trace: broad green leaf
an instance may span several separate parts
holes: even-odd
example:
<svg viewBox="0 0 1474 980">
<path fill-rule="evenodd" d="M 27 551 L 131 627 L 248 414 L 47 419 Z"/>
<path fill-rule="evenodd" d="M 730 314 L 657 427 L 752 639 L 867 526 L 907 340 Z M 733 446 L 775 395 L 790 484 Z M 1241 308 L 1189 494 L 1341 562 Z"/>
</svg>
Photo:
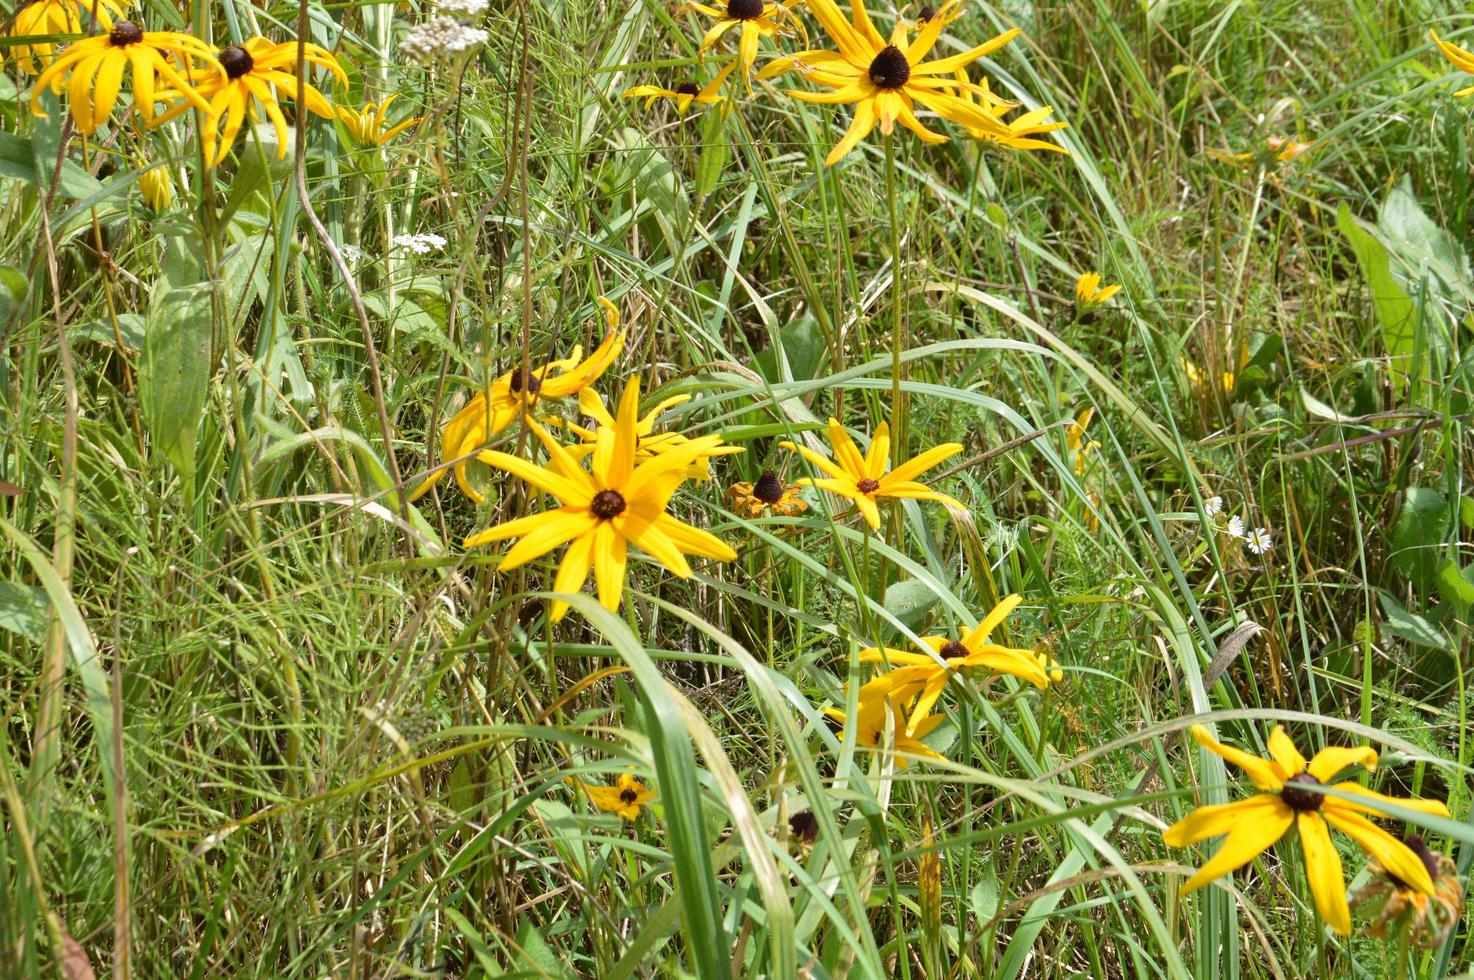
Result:
<svg viewBox="0 0 1474 980">
<path fill-rule="evenodd" d="M 1380 592 L 1379 599 L 1386 619 L 1385 628 L 1388 632 L 1414 645 L 1449 652 L 1453 651 L 1449 638 L 1426 618 L 1406 610 L 1396 599 L 1386 592 Z"/>
<path fill-rule="evenodd" d="M 1439 565 L 1436 574 L 1436 581 L 1439 592 L 1445 600 L 1453 604 L 1462 619 L 1474 604 L 1474 564 L 1461 569 L 1456 561 L 1446 557 Z"/>
<path fill-rule="evenodd" d="M 49 607 L 44 590 L 39 587 L 4 581 L 0 581 L 0 628 L 15 633 L 36 644 L 43 643 Z"/>
<path fill-rule="evenodd" d="M 211 304 L 214 291 L 209 283 L 199 283 L 189 287 L 165 289 L 156 296 L 149 313 L 138 378 L 142 407 L 154 448 L 163 453 L 184 478 L 187 488 L 192 487 L 195 465 L 195 447 L 211 374 Z"/>
<path fill-rule="evenodd" d="M 1392 188 L 1379 211 L 1377 227 L 1383 241 L 1396 262 L 1393 267 L 1394 273 L 1401 273 L 1406 283 L 1414 288 L 1426 272 L 1437 278 L 1436 286 L 1445 297 L 1452 299 L 1468 291 L 1470 284 L 1469 262 L 1465 253 L 1451 234 L 1439 226 L 1426 215 L 1412 191 L 1410 177 L 1405 177 L 1401 183 Z"/>
<path fill-rule="evenodd" d="M 1385 348 L 1391 360 L 1389 371 L 1395 388 L 1401 388 L 1407 385 L 1407 373 L 1414 351 L 1417 313 L 1415 303 L 1391 273 L 1388 250 L 1343 203 L 1337 212 L 1337 226 L 1346 237 L 1367 280 Z"/>
<path fill-rule="evenodd" d="M 1448 508 L 1444 493 L 1427 488 L 1411 487 L 1406 490 L 1401 511 L 1389 534 L 1391 549 L 1390 559 L 1396 571 L 1411 583 L 1422 595 L 1427 596 L 1432 590 L 1439 549 L 1447 532 Z"/>
<path fill-rule="evenodd" d="M 791 377 L 784 377 L 778 366 L 778 347 L 771 347 L 758 353 L 754 367 L 773 385 L 789 380 L 798 381 L 810 380 L 818 376 L 825 362 L 826 345 L 816 320 L 808 315 L 782 326 L 778 334 L 782 355 L 787 361 Z"/>
<path fill-rule="evenodd" d="M 916 579 L 906 579 L 892 584 L 886 589 L 883 602 L 886 609 L 910 630 L 914 631 L 919 630 L 928 613 L 940 602 L 939 598 L 932 586 Z"/>
</svg>

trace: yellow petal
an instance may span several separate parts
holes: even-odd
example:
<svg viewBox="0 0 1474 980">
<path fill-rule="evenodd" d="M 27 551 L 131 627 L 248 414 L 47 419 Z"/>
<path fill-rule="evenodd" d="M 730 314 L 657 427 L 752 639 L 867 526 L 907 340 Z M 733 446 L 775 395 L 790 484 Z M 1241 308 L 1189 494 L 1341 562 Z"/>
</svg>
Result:
<svg viewBox="0 0 1474 980">
<path fill-rule="evenodd" d="M 1347 767 L 1358 765 L 1370 771 L 1375 771 L 1378 760 L 1378 753 L 1368 745 L 1359 747 L 1328 747 L 1317 753 L 1310 762 L 1308 768 L 1308 772 L 1323 783 L 1330 782 L 1332 778 Z"/>
<path fill-rule="evenodd" d="M 1271 755 L 1284 771 L 1287 777 L 1303 773 L 1306 769 L 1306 761 L 1297 749 L 1281 725 L 1276 725 L 1267 741 L 1268 749 Z"/>
<path fill-rule="evenodd" d="M 617 611 L 625 582 L 627 543 L 623 537 L 615 533 L 609 522 L 602 522 L 595 531 L 594 552 L 594 568 L 599 599 L 602 605 L 611 611 Z"/>
<path fill-rule="evenodd" d="M 1317 812 L 1301 812 L 1296 817 L 1312 898 L 1320 916 L 1334 931 L 1343 936 L 1350 935 L 1350 915 L 1347 902 L 1344 875 L 1339 855 L 1330 839 L 1326 823 Z"/>
<path fill-rule="evenodd" d="M 912 481 L 922 473 L 963 450 L 963 445 L 955 443 L 947 443 L 932 448 L 898 466 L 887 475 L 883 483 L 899 483 Z"/>
<path fill-rule="evenodd" d="M 1277 794 L 1260 794 L 1244 800 L 1199 807 L 1165 830 L 1162 835 L 1165 843 L 1172 847 L 1185 847 L 1205 839 L 1231 833 L 1242 821 L 1262 821 L 1281 809 L 1288 809 Z"/>
<path fill-rule="evenodd" d="M 1261 805 L 1241 814 L 1241 818 L 1235 821 L 1224 843 L 1211 859 L 1183 884 L 1182 891 L 1185 895 L 1244 865 L 1276 843 L 1294 821 L 1294 812 L 1280 800 L 1275 799 L 1276 806 Z"/>
<path fill-rule="evenodd" d="M 1426 895 L 1434 894 L 1433 882 L 1421 858 L 1406 845 L 1385 830 L 1356 814 L 1325 807 L 1321 812 L 1324 820 L 1350 837 L 1367 853 L 1381 864 L 1385 870 L 1410 886 Z M 1327 797 L 1327 803 L 1333 798 Z"/>
<path fill-rule="evenodd" d="M 963 645 L 971 650 L 976 648 L 986 640 L 1022 602 L 1022 597 L 1017 594 L 1011 594 L 1000 601 L 962 641 Z"/>
<path fill-rule="evenodd" d="M 1432 799 L 1416 799 L 1392 797 L 1378 793 L 1352 782 L 1341 782 L 1333 784 L 1336 790 L 1369 800 L 1409 809 L 1418 812 L 1447 818 L 1452 816 L 1444 802 Z M 1369 814 L 1375 816 L 1384 817 L 1385 813 L 1374 806 L 1340 799 L 1327 795 L 1324 799 L 1324 808 Z"/>
<path fill-rule="evenodd" d="M 1191 731 L 1199 744 L 1243 770 L 1250 778 L 1258 789 L 1270 791 L 1279 791 L 1288 775 L 1282 772 L 1276 763 L 1251 755 L 1236 748 L 1222 744 L 1212 737 L 1207 728 L 1201 725 L 1193 725 Z"/>
</svg>

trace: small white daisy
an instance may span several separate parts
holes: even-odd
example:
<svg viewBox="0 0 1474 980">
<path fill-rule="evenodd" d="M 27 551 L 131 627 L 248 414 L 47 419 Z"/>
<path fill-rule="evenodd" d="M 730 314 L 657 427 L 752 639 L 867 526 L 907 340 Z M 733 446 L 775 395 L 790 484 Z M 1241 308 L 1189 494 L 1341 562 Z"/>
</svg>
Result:
<svg viewBox="0 0 1474 980">
<path fill-rule="evenodd" d="M 1273 542 L 1271 533 L 1268 528 L 1260 527 L 1245 535 L 1245 546 L 1256 555 L 1262 555 L 1271 550 Z"/>
<path fill-rule="evenodd" d="M 1227 527 L 1227 533 L 1231 536 L 1237 538 L 1244 538 L 1246 534 L 1246 526 L 1241 516 L 1236 515 L 1230 518 Z"/>
<path fill-rule="evenodd" d="M 1204 503 L 1204 512 L 1207 517 L 1211 519 L 1222 512 L 1224 502 L 1222 496 L 1214 495 L 1207 499 Z"/>
<path fill-rule="evenodd" d="M 395 236 L 392 240 L 393 246 L 406 248 L 414 253 L 423 255 L 443 251 L 447 241 L 444 237 L 431 233 L 409 235 L 408 234 Z"/>
</svg>

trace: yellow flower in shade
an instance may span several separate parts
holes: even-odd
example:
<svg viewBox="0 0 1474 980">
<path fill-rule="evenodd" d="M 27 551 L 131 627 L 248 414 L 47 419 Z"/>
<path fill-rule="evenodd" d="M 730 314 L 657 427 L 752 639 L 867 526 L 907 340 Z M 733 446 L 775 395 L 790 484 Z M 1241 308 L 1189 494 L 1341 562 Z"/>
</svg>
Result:
<svg viewBox="0 0 1474 980">
<path fill-rule="evenodd" d="M 872 529 L 879 529 L 880 521 L 876 499 L 883 497 L 931 500 L 962 510 L 967 509 L 952 497 L 933 490 L 913 478 L 963 450 L 963 446 L 955 443 L 943 444 L 926 451 L 887 473 L 890 440 L 888 423 L 881 423 L 872 440 L 867 453 L 862 456 L 841 423 L 831 417 L 828 422 L 828 433 L 835 457 L 833 461 L 805 447 L 786 441 L 779 443 L 784 448 L 798 451 L 829 478 L 820 479 L 803 478 L 797 481 L 798 486 L 813 486 L 852 500 Z"/>
<path fill-rule="evenodd" d="M 1083 476 L 1086 469 L 1088 454 L 1101 446 L 1098 440 L 1087 440 L 1087 428 L 1093 417 L 1094 406 L 1089 406 L 1080 413 L 1068 426 L 1066 430 L 1067 445 L 1075 460 L 1074 466 L 1077 476 Z"/>
<path fill-rule="evenodd" d="M 1033 138 L 1039 135 L 1067 128 L 1069 123 L 1058 121 L 1048 121 L 1054 110 L 1048 105 L 1026 112 L 1006 122 L 1001 118 L 1018 105 L 1014 102 L 998 99 L 992 95 L 987 78 L 983 76 L 976 85 L 970 83 L 965 69 L 959 69 L 956 75 L 960 97 L 970 103 L 974 102 L 974 93 L 981 95 L 981 107 L 1001 124 L 1003 129 L 966 126 L 968 133 L 976 139 L 1020 151 L 1047 150 L 1067 154 L 1071 151 L 1057 143 Z"/>
<path fill-rule="evenodd" d="M 845 18 L 833 0 L 809 0 L 809 8 L 839 51 L 809 50 L 774 60 L 758 74 L 765 80 L 796 69 L 827 92 L 788 91 L 793 97 L 812 103 L 856 105 L 854 119 L 845 135 L 826 157 L 826 165 L 833 165 L 854 149 L 878 125 L 883 134 L 890 134 L 898 121 L 928 143 L 946 142 L 948 138 L 922 124 L 913 111 L 917 103 L 941 117 L 966 127 L 1005 135 L 1006 129 L 993 115 L 956 94 L 954 72 L 1006 45 L 1021 32 L 1015 28 L 962 53 L 926 62 L 943 29 L 955 16 L 957 0 L 951 0 L 909 40 L 906 23 L 898 21 L 888 41 L 876 30 L 861 0 L 852 0 L 853 23 Z"/>
<path fill-rule="evenodd" d="M 734 65 L 740 67 L 742 78 L 748 78 L 756 58 L 760 38 L 787 32 L 787 20 L 791 9 L 799 0 L 787 0 L 783 4 L 768 0 L 727 0 L 724 10 L 696 2 L 688 3 L 684 9 L 697 11 L 716 20 L 706 32 L 700 50 L 704 53 L 717 43 L 720 38 L 732 28 L 740 26 L 737 55 Z"/>
<path fill-rule="evenodd" d="M 277 137 L 277 159 L 285 158 L 289 143 L 286 120 L 280 108 L 280 99 L 295 98 L 299 80 L 295 76 L 298 48 L 296 41 L 277 43 L 255 36 L 241 45 L 231 45 L 221 50 L 217 58 L 224 72 L 222 77 L 208 79 L 195 88 L 198 93 L 208 99 L 210 120 L 201 128 L 206 164 L 217 167 L 226 157 L 247 117 L 258 119 L 258 107 L 273 124 Z M 330 70 L 345 87 L 348 79 L 334 56 L 320 46 L 308 43 L 303 46 L 305 63 Z M 334 118 L 333 108 L 319 90 L 309 83 L 303 83 L 303 96 L 306 109 L 321 117 Z M 189 107 L 189 103 L 178 103 L 160 117 L 161 122 L 174 118 Z M 163 93 L 171 97 L 179 93 Z"/>
<path fill-rule="evenodd" d="M 945 720 L 941 714 L 922 717 L 908 733 L 906 714 L 896 695 L 868 697 L 862 687 L 854 723 L 856 745 L 876 751 L 889 747 L 896 755 L 896 766 L 902 769 L 908 769 L 912 756 L 944 760 L 946 757 L 919 741 Z M 842 743 L 851 724 L 842 710 L 825 707 L 824 714 L 842 726 L 836 736 Z M 886 744 L 886 731 L 888 718 L 892 729 L 893 744 Z"/>
<path fill-rule="evenodd" d="M 180 98 L 209 115 L 210 105 L 195 87 L 224 75 L 211 47 L 191 35 L 174 32 L 150 32 L 129 21 L 119 21 L 105 33 L 69 44 L 37 78 L 30 101 L 33 114 L 45 118 L 39 99 L 47 88 L 58 95 L 66 84 L 72 118 L 82 135 L 91 135 L 111 114 L 116 104 L 125 71 L 132 71 L 133 106 L 148 125 L 155 122 L 154 104 L 166 98 Z M 184 75 L 170 63 L 171 55 L 184 64 Z M 157 87 L 161 79 L 169 88 L 168 95 Z"/>
<path fill-rule="evenodd" d="M 1451 43 L 1440 39 L 1434 30 L 1430 29 L 1430 36 L 1448 62 L 1455 68 L 1465 73 L 1474 74 L 1474 54 Z M 1474 93 L 1474 86 L 1469 86 L 1454 93 L 1455 97 L 1463 97 Z"/>
<path fill-rule="evenodd" d="M 691 443 L 691 439 L 676 432 L 654 432 L 655 422 L 661 414 L 670 408 L 690 401 L 691 395 L 681 394 L 665 399 L 658 403 L 636 422 L 636 461 L 645 461 L 670 452 L 683 452 Z M 599 428 L 614 426 L 615 420 L 609 413 L 601 396 L 588 387 L 578 393 L 581 413 L 598 422 L 598 428 L 590 429 L 573 424 L 550 420 L 565 427 L 580 438 L 582 444 L 568 449 L 577 459 L 593 451 L 597 443 Z M 684 472 L 687 477 L 699 481 L 711 479 L 709 460 L 715 456 L 735 454 L 745 451 L 742 447 L 722 445 L 719 436 L 711 436 L 717 441 L 715 447 L 701 452 L 687 466 Z"/>
<path fill-rule="evenodd" d="M 649 84 L 633 86 L 623 94 L 622 98 L 645 98 L 645 109 L 649 109 L 657 99 L 665 98 L 675 102 L 679 114 L 685 114 L 693 103 L 699 105 L 709 105 L 724 101 L 726 97 L 719 92 L 738 63 L 734 60 L 723 67 L 704 88 L 693 81 L 682 82 L 672 89 Z"/>
<path fill-rule="evenodd" d="M 1181 358 L 1181 363 L 1190 384 L 1200 396 L 1210 395 L 1212 386 L 1210 382 L 1211 372 L 1201 368 L 1186 358 Z M 1222 393 L 1227 394 L 1233 392 L 1236 382 L 1235 372 L 1226 371 L 1221 373 L 1220 382 Z"/>
<path fill-rule="evenodd" d="M 919 687 L 919 692 L 906 724 L 907 734 L 914 734 L 954 674 L 969 669 L 1017 677 L 1043 689 L 1063 675 L 1056 667 L 1053 677 L 1039 654 L 1032 650 L 1009 648 L 988 642 L 989 636 L 1021 602 L 1021 596 L 1010 595 L 999 603 L 975 628 L 964 635 L 960 641 L 936 636 L 923 637 L 922 642 L 929 652 L 925 653 L 886 648 L 868 648 L 858 655 L 862 662 L 888 663 L 893 669 L 869 682 L 861 691 L 861 698 L 887 695 L 903 695 Z"/>
<path fill-rule="evenodd" d="M 1434 888 L 1432 895 L 1423 893 L 1388 871 L 1375 858 L 1368 864 L 1370 880 L 1351 894 L 1350 903 L 1373 917 L 1367 933 L 1378 940 L 1401 935 L 1415 947 L 1434 950 L 1442 945 L 1463 914 L 1464 904 L 1464 887 L 1455 864 L 1448 856 L 1432 852 L 1420 836 L 1411 835 L 1403 841 L 1422 861 L 1432 879 Z"/>
<path fill-rule="evenodd" d="M 1365 800 L 1382 802 L 1437 816 L 1449 817 L 1446 805 L 1434 800 L 1391 798 L 1371 791 L 1353 782 L 1331 782 L 1340 771 L 1355 764 L 1375 772 L 1378 756 L 1370 747 L 1327 747 L 1307 763 L 1281 726 L 1276 726 L 1268 739 L 1269 760 L 1217 742 L 1204 726 L 1192 726 L 1193 737 L 1204 747 L 1242 769 L 1261 792 L 1243 801 L 1199 807 L 1162 833 L 1166 844 L 1181 848 L 1211 837 L 1228 835 L 1222 847 L 1183 886 L 1184 895 L 1240 867 L 1270 848 L 1294 825 L 1299 833 L 1312 899 L 1321 918 L 1342 936 L 1350 934 L 1350 917 L 1341 860 L 1328 832 L 1328 825 L 1342 831 L 1394 876 L 1422 895 L 1434 895 L 1433 881 L 1422 859 L 1403 842 L 1365 817 L 1381 815 L 1373 806 L 1304 788 L 1324 785 Z"/>
<path fill-rule="evenodd" d="M 796 516 L 805 512 L 809 505 L 798 496 L 801 489 L 797 484 L 784 485 L 773 469 L 765 469 L 756 482 L 742 481 L 731 485 L 725 494 L 729 507 L 739 516 L 754 520 L 768 513 L 780 516 Z"/>
<path fill-rule="evenodd" d="M 359 109 L 343 106 L 335 107 L 337 117 L 357 144 L 364 147 L 379 147 L 419 122 L 419 117 L 411 117 L 391 126 L 386 121 L 388 110 L 398 94 L 392 94 L 378 102 L 367 102 Z"/>
<path fill-rule="evenodd" d="M 472 398 L 447 424 L 442 432 L 440 454 L 442 460 L 455 459 L 469 454 L 524 414 L 529 414 L 542 403 L 577 393 L 598 379 L 610 367 L 622 348 L 625 335 L 619 329 L 619 312 L 606 298 L 598 297 L 611 332 L 587 360 L 581 360 L 582 348 L 575 345 L 570 357 L 550 362 L 534 369 L 526 379 L 520 366 L 500 375 L 489 387 Z M 467 495 L 479 503 L 484 498 L 466 479 L 466 463 L 463 459 L 452 467 L 456 481 Z M 415 489 L 410 499 L 418 499 L 445 475 L 443 464 Z"/>
<path fill-rule="evenodd" d="M 506 572 L 568 543 L 552 588 L 558 592 L 574 592 L 581 588 L 593 568 L 599 601 L 609 610 L 617 610 L 625 582 L 628 544 L 637 546 L 682 579 L 693 574 L 685 554 L 729 561 L 737 554 L 716 536 L 684 523 L 665 512 L 692 459 L 718 445 L 719 436 L 690 439 L 685 446 L 636 463 L 639 381 L 631 380 L 620 401 L 615 424 L 600 428 L 588 472 L 534 420 L 527 423 L 550 457 L 546 468 L 497 450 L 481 452 L 478 459 L 518 477 L 557 499 L 561 507 L 506 522 L 468 537 L 463 544 L 467 548 L 515 537 L 522 538 L 501 560 L 497 568 Z M 559 621 L 568 610 L 566 601 L 554 602 L 551 619 Z"/>
<path fill-rule="evenodd" d="M 1104 304 L 1120 291 L 1121 287 L 1118 283 L 1101 287 L 1101 278 L 1099 274 L 1092 272 L 1081 274 L 1077 280 L 1075 288 L 1075 298 L 1077 306 L 1082 310 L 1089 310 Z"/>
<path fill-rule="evenodd" d="M 139 187 L 145 202 L 153 211 L 158 212 L 168 208 L 174 200 L 174 190 L 172 178 L 166 166 L 160 163 L 140 173 L 138 179 Z"/>
<path fill-rule="evenodd" d="M 83 33 L 91 21 L 94 0 L 33 0 L 19 3 L 10 21 L 6 36 L 16 38 Z M 0 48 L 0 66 L 10 56 L 21 71 L 34 74 L 49 63 L 55 50 L 55 43 L 38 41 L 33 43 Z M 96 17 L 98 25 L 105 29 L 111 28 L 114 17 L 123 17 L 124 7 L 120 0 L 96 0 Z"/>
<path fill-rule="evenodd" d="M 595 807 L 602 811 L 615 814 L 631 822 L 638 820 L 642 808 L 657 798 L 658 794 L 633 775 L 627 773 L 619 776 L 613 785 L 602 786 L 567 777 L 566 782 L 583 790 Z"/>
<path fill-rule="evenodd" d="M 1234 153 L 1213 149 L 1207 151 L 1209 156 L 1220 161 L 1233 164 L 1243 169 L 1248 170 L 1258 167 L 1275 168 L 1293 161 L 1306 153 L 1317 144 L 1313 142 L 1308 143 L 1282 136 L 1270 136 L 1265 138 L 1263 146 L 1255 150 Z"/>
</svg>

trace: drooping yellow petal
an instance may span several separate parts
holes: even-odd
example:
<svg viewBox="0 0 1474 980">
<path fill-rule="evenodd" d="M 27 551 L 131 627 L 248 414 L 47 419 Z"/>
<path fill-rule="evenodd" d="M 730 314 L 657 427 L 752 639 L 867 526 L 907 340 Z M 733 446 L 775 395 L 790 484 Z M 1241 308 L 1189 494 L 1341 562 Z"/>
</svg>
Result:
<svg viewBox="0 0 1474 980">
<path fill-rule="evenodd" d="M 1275 844 L 1290 827 L 1294 819 L 1294 811 L 1276 798 L 1277 806 L 1259 805 L 1242 812 L 1240 819 L 1234 822 L 1223 844 L 1210 860 L 1183 884 L 1182 893 L 1187 894 L 1242 866 Z"/>
<path fill-rule="evenodd" d="M 1191 729 L 1192 735 L 1199 744 L 1243 770 L 1260 790 L 1278 791 L 1288 777 L 1275 762 L 1256 757 L 1231 746 L 1224 745 L 1213 738 L 1207 728 L 1201 725 L 1194 725 Z"/>
<path fill-rule="evenodd" d="M 1432 799 L 1401 798 L 1384 795 L 1373 791 L 1353 782 L 1339 782 L 1332 785 L 1336 790 L 1363 798 L 1369 801 L 1374 801 L 1408 809 L 1418 812 L 1447 818 L 1451 815 L 1445 803 Z M 1385 813 L 1374 806 L 1345 800 L 1327 795 L 1324 799 L 1324 808 L 1367 814 L 1374 816 L 1385 817 Z"/>
<path fill-rule="evenodd" d="M 1305 772 L 1307 763 L 1285 731 L 1283 725 L 1276 725 L 1268 739 L 1267 746 L 1272 757 L 1279 765 L 1288 778 Z"/>
<path fill-rule="evenodd" d="M 1325 821 L 1348 835 L 1368 854 L 1379 862 L 1385 870 L 1416 890 L 1430 896 L 1434 893 L 1433 881 L 1422 859 L 1404 843 L 1360 815 L 1323 806 L 1321 813 Z M 1333 798 L 1326 797 L 1327 803 Z"/>
<path fill-rule="evenodd" d="M 1308 772 L 1323 783 L 1329 782 L 1336 775 L 1344 769 L 1351 766 L 1361 766 L 1371 773 L 1377 769 L 1378 753 L 1368 745 L 1358 747 L 1327 747 L 1316 754 L 1310 762 L 1308 768 Z"/>
<path fill-rule="evenodd" d="M 1326 823 L 1318 812 L 1299 812 L 1296 817 L 1311 894 L 1319 915 L 1334 931 L 1343 936 L 1350 935 L 1350 914 L 1345 893 L 1346 889 L 1341 860 L 1329 835 Z"/>
<path fill-rule="evenodd" d="M 1289 809 L 1277 794 L 1267 793 L 1228 803 L 1198 807 L 1163 832 L 1163 841 L 1171 847 L 1185 847 L 1203 840 L 1231 833 L 1243 821 L 1262 821 L 1281 809 Z"/>
</svg>

